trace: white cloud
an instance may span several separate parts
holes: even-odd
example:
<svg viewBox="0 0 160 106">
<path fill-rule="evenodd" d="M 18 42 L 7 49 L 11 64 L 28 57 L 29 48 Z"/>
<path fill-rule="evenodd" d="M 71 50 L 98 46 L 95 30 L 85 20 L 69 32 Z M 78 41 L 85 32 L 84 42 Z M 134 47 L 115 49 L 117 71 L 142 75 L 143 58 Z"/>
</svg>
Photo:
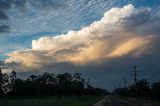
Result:
<svg viewBox="0 0 160 106">
<path fill-rule="evenodd" d="M 94 22 L 89 26 L 80 30 L 76 31 L 70 31 L 66 34 L 59 35 L 52 37 L 42 37 L 37 40 L 33 40 L 32 43 L 32 48 L 28 50 L 24 51 L 16 51 L 8 54 L 9 58 L 4 62 L 9 65 L 7 66 L 12 68 L 16 68 L 16 70 L 21 70 L 28 69 L 26 70 L 35 69 L 39 69 L 43 68 L 47 65 L 51 65 L 57 63 L 63 62 L 80 63 L 82 64 L 93 63 L 101 62 L 108 59 L 122 57 L 128 55 L 137 56 L 142 54 L 147 48 L 149 43 L 151 43 L 152 38 L 148 35 L 144 36 L 137 32 L 133 32 L 129 30 L 125 27 L 130 17 L 134 16 L 137 12 L 133 5 L 130 4 L 122 8 L 113 8 L 106 12 L 102 18 L 98 21 Z M 132 27 L 131 24 L 130 27 Z"/>
</svg>

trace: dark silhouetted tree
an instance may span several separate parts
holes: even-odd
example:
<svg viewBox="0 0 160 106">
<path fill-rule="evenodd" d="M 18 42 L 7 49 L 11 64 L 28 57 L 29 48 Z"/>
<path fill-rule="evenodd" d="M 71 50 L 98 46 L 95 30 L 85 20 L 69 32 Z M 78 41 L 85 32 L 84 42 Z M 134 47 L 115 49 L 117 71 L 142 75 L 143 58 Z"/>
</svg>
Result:
<svg viewBox="0 0 160 106">
<path fill-rule="evenodd" d="M 155 82 L 157 83 L 153 83 L 152 86 L 152 94 L 154 98 L 160 101 L 160 82 Z"/>
<path fill-rule="evenodd" d="M 15 71 L 12 71 L 9 77 L 7 74 L 4 73 L 3 75 L 0 71 L 0 86 L 1 90 L 0 95 L 3 96 L 3 95 L 8 96 L 24 96 L 28 97 L 33 96 L 55 96 L 59 97 L 63 96 L 74 95 L 79 98 L 82 94 L 86 95 L 90 95 L 91 93 L 89 93 L 87 92 L 92 92 L 92 95 L 93 94 L 96 95 L 103 94 L 101 93 L 105 91 L 103 89 L 97 88 L 92 87 L 92 89 L 86 89 L 85 86 L 85 81 L 82 77 L 80 73 L 75 73 L 72 77 L 72 74 L 66 73 L 56 75 L 54 74 L 45 72 L 43 75 L 32 75 L 27 78 L 28 79 L 23 79 L 17 78 L 16 73 Z"/>
<path fill-rule="evenodd" d="M 82 78 L 80 73 L 75 73 L 73 77 L 73 88 L 75 96 L 77 96 L 79 98 L 83 92 L 84 90 L 84 88 L 85 80 Z"/>
<path fill-rule="evenodd" d="M 3 76 L 2 71 L 0 66 L 0 96 L 3 96 L 4 94 L 2 87 L 3 83 Z"/>
</svg>

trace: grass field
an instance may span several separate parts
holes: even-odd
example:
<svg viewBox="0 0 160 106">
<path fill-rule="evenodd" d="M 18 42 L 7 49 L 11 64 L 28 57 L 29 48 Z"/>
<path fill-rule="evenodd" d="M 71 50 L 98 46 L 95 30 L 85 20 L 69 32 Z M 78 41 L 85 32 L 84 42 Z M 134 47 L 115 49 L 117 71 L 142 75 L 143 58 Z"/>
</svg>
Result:
<svg viewBox="0 0 160 106">
<path fill-rule="evenodd" d="M 0 106 L 92 106 L 98 101 L 103 98 L 99 96 L 82 96 L 82 97 L 78 99 L 79 98 L 73 97 L 65 97 L 59 98 L 53 97 L 37 98 L 12 98 L 0 99 Z"/>
<path fill-rule="evenodd" d="M 150 100 L 146 100 L 142 98 L 138 98 L 128 97 L 120 96 L 116 96 L 119 98 L 130 102 L 141 106 L 160 106 L 160 102 Z"/>
</svg>

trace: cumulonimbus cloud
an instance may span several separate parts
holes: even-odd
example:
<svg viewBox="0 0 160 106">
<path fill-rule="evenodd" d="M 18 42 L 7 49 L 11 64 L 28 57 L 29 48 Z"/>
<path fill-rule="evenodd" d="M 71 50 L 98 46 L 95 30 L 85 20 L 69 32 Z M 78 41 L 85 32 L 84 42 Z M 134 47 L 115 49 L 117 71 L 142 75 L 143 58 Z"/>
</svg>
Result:
<svg viewBox="0 0 160 106">
<path fill-rule="evenodd" d="M 22 70 L 39 69 L 43 68 L 47 65 L 50 65 L 62 62 L 69 62 L 74 64 L 78 63 L 79 64 L 84 64 L 102 62 L 104 60 L 121 57 L 128 55 L 135 56 L 139 56 L 145 52 L 150 43 L 152 43 L 153 37 L 156 35 L 153 30 L 153 22 L 158 21 L 149 16 L 144 17 L 139 14 L 145 14 L 146 12 L 150 13 L 151 11 L 149 8 L 137 9 L 132 5 L 130 4 L 121 8 L 113 8 L 106 12 L 102 18 L 98 21 L 93 22 L 92 24 L 87 27 L 81 29 L 77 31 L 69 31 L 67 34 L 57 35 L 53 37 L 42 37 L 37 40 L 32 40 L 32 48 L 27 50 L 20 51 L 16 51 L 6 54 L 10 57 L 4 62 L 11 68 L 18 70 Z M 147 23 L 148 27 L 150 23 L 152 27 L 147 29 L 149 29 L 147 34 L 143 29 L 143 28 Z M 137 23 L 141 18 L 148 18 L 146 23 Z M 139 20 L 133 19 L 133 17 L 138 17 Z M 142 31 L 138 31 L 138 27 L 142 29 Z M 153 21 L 149 21 L 152 19 Z"/>
</svg>

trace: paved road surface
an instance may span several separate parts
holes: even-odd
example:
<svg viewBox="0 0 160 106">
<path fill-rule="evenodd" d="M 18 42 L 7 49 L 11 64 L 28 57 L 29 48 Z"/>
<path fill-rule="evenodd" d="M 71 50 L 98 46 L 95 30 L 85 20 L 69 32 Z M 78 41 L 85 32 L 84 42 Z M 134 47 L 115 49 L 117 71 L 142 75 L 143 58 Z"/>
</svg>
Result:
<svg viewBox="0 0 160 106">
<path fill-rule="evenodd" d="M 95 106 L 139 106 L 134 104 L 133 104 L 129 102 L 116 98 L 112 96 L 106 96 L 106 97 L 94 105 Z"/>
</svg>

